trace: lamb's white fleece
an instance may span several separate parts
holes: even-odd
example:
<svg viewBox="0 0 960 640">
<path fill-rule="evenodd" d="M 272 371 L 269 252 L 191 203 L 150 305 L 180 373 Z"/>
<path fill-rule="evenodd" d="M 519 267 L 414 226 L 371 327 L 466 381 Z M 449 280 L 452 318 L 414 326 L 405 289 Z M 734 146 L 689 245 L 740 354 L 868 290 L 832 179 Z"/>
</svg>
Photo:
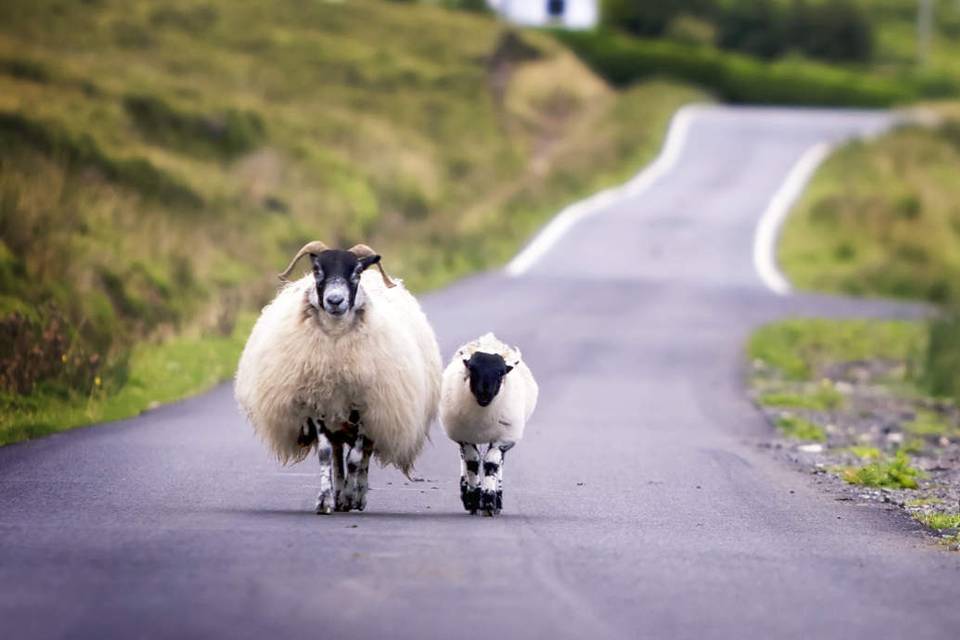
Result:
<svg viewBox="0 0 960 640">
<path fill-rule="evenodd" d="M 316 282 L 311 274 L 283 287 L 273 302 L 266 306 L 254 327 L 240 359 L 235 382 L 235 396 L 257 432 L 283 463 L 301 461 L 310 450 L 296 443 L 306 417 L 321 417 L 334 430 L 347 420 L 352 409 L 359 409 L 365 433 L 373 440 L 377 458 L 408 473 L 422 447 L 438 407 L 442 363 L 434 332 L 415 298 L 397 280 L 397 287 L 386 288 L 379 273 L 372 270 L 363 273 L 357 299 L 366 301 L 354 324 L 346 325 L 308 303 Z"/>
<path fill-rule="evenodd" d="M 449 437 L 456 442 L 479 444 L 498 441 L 517 442 L 522 438 L 525 427 L 535 408 L 539 391 L 538 386 L 529 367 L 522 361 L 520 350 L 509 346 L 497 339 L 491 332 L 460 347 L 444 371 L 443 376 L 440 412 L 441 423 Z M 469 373 L 464 364 L 475 352 L 498 354 L 502 356 L 507 364 L 515 367 L 503 379 L 500 391 L 487 407 L 479 406 L 469 387 Z"/>
</svg>

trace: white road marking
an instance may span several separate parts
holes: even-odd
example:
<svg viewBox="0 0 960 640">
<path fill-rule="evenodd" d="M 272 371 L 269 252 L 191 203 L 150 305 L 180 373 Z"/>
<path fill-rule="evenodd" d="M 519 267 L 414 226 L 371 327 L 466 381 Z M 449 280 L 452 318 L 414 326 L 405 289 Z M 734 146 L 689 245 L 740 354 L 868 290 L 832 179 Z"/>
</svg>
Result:
<svg viewBox="0 0 960 640">
<path fill-rule="evenodd" d="M 678 110 L 671 121 L 664 145 L 658 157 L 635 177 L 623 185 L 605 190 L 566 207 L 549 222 L 537 235 L 504 269 L 509 277 L 522 276 L 538 261 L 574 226 L 586 218 L 596 214 L 619 201 L 639 195 L 674 167 L 684 146 L 688 132 L 694 118 L 704 109 L 704 105 L 689 105 Z"/>
<path fill-rule="evenodd" d="M 778 295 L 788 295 L 791 290 L 791 285 L 778 268 L 776 258 L 776 250 L 782 224 L 819 166 L 833 150 L 833 145 L 822 141 L 808 148 L 792 168 L 787 177 L 770 201 L 757 226 L 754 238 L 753 255 L 754 266 L 765 286 Z"/>
</svg>

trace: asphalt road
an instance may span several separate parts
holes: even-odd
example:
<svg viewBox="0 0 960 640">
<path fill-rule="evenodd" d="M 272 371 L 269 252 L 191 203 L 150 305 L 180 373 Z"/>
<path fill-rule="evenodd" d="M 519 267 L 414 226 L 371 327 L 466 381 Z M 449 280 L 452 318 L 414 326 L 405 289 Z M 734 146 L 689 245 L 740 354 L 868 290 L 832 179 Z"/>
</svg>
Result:
<svg viewBox="0 0 960 640">
<path fill-rule="evenodd" d="M 236 413 L 229 387 L 128 420 L 0 449 L 0 638 L 261 638 L 952 638 L 960 628 L 960 557 L 937 549 L 906 517 L 879 507 L 837 502 L 755 446 L 768 428 L 743 395 L 743 342 L 753 326 L 789 314 L 865 315 L 908 313 L 895 305 L 846 301 L 824 296 L 777 297 L 766 290 L 751 266 L 752 237 L 759 215 L 794 163 L 811 144 L 875 130 L 887 122 L 882 114 L 715 108 L 697 114 L 676 165 L 645 193 L 581 222 L 521 278 L 491 272 L 424 298 L 447 358 L 456 345 L 489 329 L 521 346 L 541 385 L 541 402 L 524 440 L 508 454 L 505 467 L 505 513 L 499 518 L 470 517 L 460 510 L 457 485 L 458 453 L 438 428 L 418 465 L 419 483 L 390 470 L 372 469 L 368 511 L 322 517 L 311 513 L 317 484 L 315 460 L 287 469 L 278 467 Z"/>
</svg>

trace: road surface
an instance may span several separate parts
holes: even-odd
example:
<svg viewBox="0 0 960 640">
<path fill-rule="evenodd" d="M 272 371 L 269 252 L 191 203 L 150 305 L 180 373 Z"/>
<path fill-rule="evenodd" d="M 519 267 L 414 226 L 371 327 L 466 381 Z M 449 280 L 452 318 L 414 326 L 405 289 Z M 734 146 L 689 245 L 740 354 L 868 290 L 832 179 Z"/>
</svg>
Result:
<svg viewBox="0 0 960 640">
<path fill-rule="evenodd" d="M 368 512 L 319 517 L 311 513 L 317 485 L 315 460 L 284 470 L 271 459 L 236 412 L 229 387 L 132 419 L 0 449 L 0 637 L 7 638 L 711 638 L 949 638 L 960 630 L 960 556 L 939 550 L 903 515 L 876 507 L 836 502 L 754 445 L 769 429 L 743 394 L 743 342 L 753 326 L 789 314 L 890 314 L 898 307 L 819 296 L 775 296 L 752 268 L 753 236 L 759 217 L 793 165 L 811 145 L 876 131 L 888 122 L 876 113 L 713 108 L 697 112 L 673 166 L 640 195 L 610 204 L 569 231 L 519 278 L 489 272 L 424 298 L 447 358 L 459 343 L 491 329 L 520 346 L 541 384 L 541 403 L 524 441 L 506 456 L 504 514 L 498 518 L 468 517 L 458 505 L 458 452 L 437 428 L 418 466 L 419 482 L 408 482 L 396 471 L 373 469 Z"/>
</svg>

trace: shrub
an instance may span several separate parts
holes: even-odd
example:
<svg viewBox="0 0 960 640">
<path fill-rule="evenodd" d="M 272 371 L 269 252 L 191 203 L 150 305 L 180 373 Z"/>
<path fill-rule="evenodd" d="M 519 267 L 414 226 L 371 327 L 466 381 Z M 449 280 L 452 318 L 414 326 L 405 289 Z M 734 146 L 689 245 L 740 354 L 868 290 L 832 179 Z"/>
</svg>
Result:
<svg viewBox="0 0 960 640">
<path fill-rule="evenodd" d="M 605 0 L 602 9 L 603 21 L 605 25 L 642 37 L 652 37 L 664 35 L 672 21 L 682 14 L 693 15 L 704 15 L 712 13 L 716 3 L 712 0 L 674 0 L 667 2 L 656 0 Z"/>
<path fill-rule="evenodd" d="M 691 46 L 673 42 L 633 39 L 609 31 L 585 32 L 556 31 L 556 36 L 573 49 L 587 64 L 614 84 L 625 85 L 650 76 L 672 76 L 707 87 L 728 101 L 742 103 L 883 107 L 916 99 L 918 91 L 915 85 L 843 70 L 799 59 L 789 59 L 773 63 L 767 63 L 743 55 L 721 52 L 707 47 Z"/>
<path fill-rule="evenodd" d="M 924 386 L 934 395 L 954 398 L 960 403 L 960 351 L 960 311 L 954 310 L 938 317 L 930 322 L 928 344 L 922 378 Z"/>
</svg>

